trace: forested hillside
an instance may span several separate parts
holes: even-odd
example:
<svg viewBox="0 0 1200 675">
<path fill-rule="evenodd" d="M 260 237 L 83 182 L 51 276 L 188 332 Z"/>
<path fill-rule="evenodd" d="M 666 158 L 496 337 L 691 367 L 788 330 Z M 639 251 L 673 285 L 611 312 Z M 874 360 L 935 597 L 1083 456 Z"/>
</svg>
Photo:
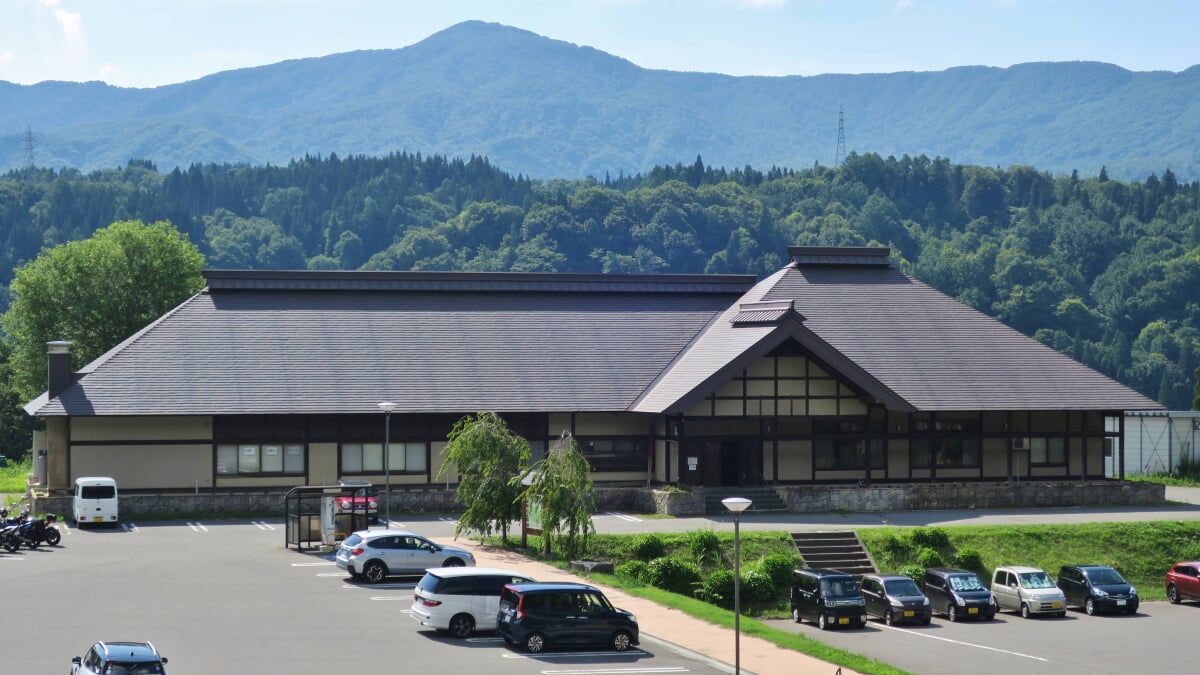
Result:
<svg viewBox="0 0 1200 675">
<path fill-rule="evenodd" d="M 170 221 L 200 247 L 212 268 L 269 268 L 766 274 L 787 263 L 787 245 L 890 245 L 899 264 L 916 277 L 1176 409 L 1191 408 L 1200 333 L 1200 182 L 1180 183 L 1169 169 L 1138 182 L 1110 181 L 1107 176 L 1055 176 L 1024 165 L 1001 169 L 953 164 L 946 159 L 851 154 L 842 167 L 801 170 L 715 169 L 697 161 L 604 180 L 536 181 L 510 175 L 485 160 L 399 154 L 376 158 L 309 157 L 281 166 L 198 165 L 161 174 L 148 161 L 88 174 L 33 169 L 0 177 L 0 282 L 9 283 L 13 266 L 36 257 L 41 248 L 88 237 L 99 228 L 119 220 Z"/>
</svg>

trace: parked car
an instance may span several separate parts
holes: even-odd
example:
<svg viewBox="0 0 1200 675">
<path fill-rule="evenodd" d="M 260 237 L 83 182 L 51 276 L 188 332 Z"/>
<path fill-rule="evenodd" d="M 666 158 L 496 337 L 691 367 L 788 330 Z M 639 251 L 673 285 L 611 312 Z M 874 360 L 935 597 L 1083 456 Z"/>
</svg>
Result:
<svg viewBox="0 0 1200 675">
<path fill-rule="evenodd" d="M 860 582 L 861 592 L 865 600 L 866 614 L 870 617 L 882 618 L 887 625 L 904 622 L 930 624 L 932 613 L 930 601 L 911 578 L 905 575 L 879 575 L 871 574 L 863 576 Z"/>
<path fill-rule="evenodd" d="M 867 621 L 866 602 L 853 576 L 836 570 L 820 568 L 794 569 L 791 591 L 791 608 L 793 621 L 800 623 L 805 619 L 816 622 L 822 631 L 838 626 L 864 627 Z"/>
<path fill-rule="evenodd" d="M 340 514 L 344 513 L 365 514 L 372 518 L 377 517 L 378 511 L 377 491 L 375 487 L 368 486 L 359 488 L 350 495 L 340 495 L 335 498 L 336 512 Z"/>
<path fill-rule="evenodd" d="M 993 571 L 992 590 L 1000 609 L 1020 612 L 1023 618 L 1028 618 L 1034 614 L 1053 614 L 1060 617 L 1065 616 L 1066 598 L 1047 573 L 1039 568 L 1022 566 L 1002 566 Z"/>
<path fill-rule="evenodd" d="M 499 598 L 506 584 L 534 581 L 526 575 L 506 569 L 475 567 L 430 568 L 415 588 L 410 617 L 420 625 L 448 632 L 455 638 L 466 638 L 474 632 L 495 630 L 499 607 Z"/>
<path fill-rule="evenodd" d="M 1172 603 L 1176 604 L 1183 600 L 1200 600 L 1200 562 L 1181 562 L 1176 564 L 1167 572 L 1165 581 L 1167 598 Z"/>
<path fill-rule="evenodd" d="M 439 545 L 415 533 L 395 530 L 355 531 L 342 542 L 335 556 L 337 566 L 347 571 L 353 579 L 360 578 L 368 583 L 378 583 L 390 575 L 410 575 L 423 574 L 426 569 L 434 567 L 458 567 L 475 565 L 473 554 L 463 549 Z"/>
<path fill-rule="evenodd" d="M 977 618 L 985 620 L 992 620 L 998 610 L 996 599 L 992 592 L 988 590 L 976 573 L 966 570 L 950 568 L 930 568 L 925 570 L 921 586 L 923 593 L 928 597 L 931 604 L 931 611 L 944 614 L 951 623 L 964 618 Z"/>
<path fill-rule="evenodd" d="M 168 659 L 160 654 L 151 642 L 109 642 L 103 641 L 95 643 L 84 656 L 77 656 L 72 659 L 71 675 L 165 675 L 165 669 Z"/>
<path fill-rule="evenodd" d="M 1131 585 L 1113 567 L 1085 565 L 1067 565 L 1061 567 L 1057 580 L 1057 587 L 1063 592 L 1067 605 L 1081 606 L 1088 615 L 1093 615 L 1099 611 L 1114 611 L 1132 614 L 1137 612 L 1139 605 L 1139 599 L 1136 588 Z"/>
<path fill-rule="evenodd" d="M 530 653 L 540 653 L 550 646 L 606 644 L 616 651 L 625 651 L 631 646 L 639 644 L 639 627 L 635 616 L 623 609 L 615 608 L 599 589 L 586 584 L 529 582 L 506 585 L 500 594 L 496 632 L 510 644 L 521 645 Z"/>
</svg>

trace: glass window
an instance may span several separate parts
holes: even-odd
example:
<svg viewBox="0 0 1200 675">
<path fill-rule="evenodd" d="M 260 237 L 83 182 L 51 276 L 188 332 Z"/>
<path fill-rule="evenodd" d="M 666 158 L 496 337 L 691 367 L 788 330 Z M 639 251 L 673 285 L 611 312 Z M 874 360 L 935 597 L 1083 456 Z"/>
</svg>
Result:
<svg viewBox="0 0 1200 675">
<path fill-rule="evenodd" d="M 290 444 L 269 443 L 265 444 L 221 444 L 216 447 L 216 474 L 221 475 L 288 474 L 302 474 L 305 468 L 303 444 Z"/>
<path fill-rule="evenodd" d="M 278 473 L 283 471 L 283 459 L 282 446 L 278 445 L 262 445 L 261 469 L 263 473 Z"/>
<path fill-rule="evenodd" d="M 243 444 L 239 446 L 238 455 L 238 473 L 242 474 L 247 473 L 260 473 L 259 452 L 259 446 Z"/>
<path fill-rule="evenodd" d="M 1065 465 L 1065 439 L 1060 437 L 1030 437 L 1029 441 L 1030 451 L 1030 463 L 1034 465 Z"/>
<path fill-rule="evenodd" d="M 580 450 L 591 466 L 593 471 L 644 471 L 647 463 L 648 449 L 648 440 L 643 436 L 636 437 L 622 437 L 600 438 L 591 437 L 577 438 Z"/>
<path fill-rule="evenodd" d="M 284 473 L 303 473 L 305 462 L 304 447 L 299 444 L 288 444 L 284 446 L 284 452 L 283 469 Z"/>
<path fill-rule="evenodd" d="M 975 467 L 980 465 L 980 444 L 977 438 L 936 438 L 914 438 L 911 444 L 910 459 L 912 468 L 930 468 L 931 464 L 941 468 Z"/>
<path fill-rule="evenodd" d="M 342 443 L 341 448 L 341 470 L 343 474 L 362 473 L 383 473 L 383 459 L 385 447 L 383 443 Z M 423 472 L 427 469 L 426 454 L 426 444 L 422 442 L 392 442 L 386 447 L 388 458 L 388 471 L 400 473 L 407 472 Z"/>
</svg>

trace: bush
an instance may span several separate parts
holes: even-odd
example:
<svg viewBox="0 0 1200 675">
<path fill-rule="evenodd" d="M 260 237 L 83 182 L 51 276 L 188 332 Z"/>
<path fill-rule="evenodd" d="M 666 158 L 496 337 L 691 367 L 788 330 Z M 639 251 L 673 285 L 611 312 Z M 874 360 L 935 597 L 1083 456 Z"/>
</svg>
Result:
<svg viewBox="0 0 1200 675">
<path fill-rule="evenodd" d="M 728 608 L 732 607 L 734 594 L 734 575 L 732 570 L 724 569 L 711 572 L 703 583 L 701 589 L 702 599 L 709 603 Z"/>
<path fill-rule="evenodd" d="M 790 585 L 793 572 L 799 565 L 799 561 L 795 556 L 781 553 L 776 553 L 762 557 L 755 568 L 767 575 L 776 587 L 786 587 Z"/>
<path fill-rule="evenodd" d="M 701 578 L 699 570 L 695 565 L 672 558 L 660 557 L 651 561 L 648 566 L 647 582 L 658 588 L 679 594 L 691 596 Z"/>
<path fill-rule="evenodd" d="M 630 580 L 641 582 L 645 582 L 647 578 L 649 568 L 646 562 L 639 560 L 631 560 L 614 567 L 614 573 L 618 576 Z"/>
<path fill-rule="evenodd" d="M 917 560 L 917 564 L 922 568 L 941 567 L 945 564 L 941 554 L 936 550 L 927 546 L 922 548 L 918 551 Z"/>
<path fill-rule="evenodd" d="M 721 546 L 719 537 L 712 529 L 688 531 L 687 536 L 689 548 L 696 564 L 702 567 L 709 567 L 717 565 L 721 560 Z"/>
<path fill-rule="evenodd" d="M 969 570 L 978 572 L 983 569 L 982 557 L 979 550 L 969 547 L 965 547 L 956 554 L 956 564 L 960 567 Z"/>
<path fill-rule="evenodd" d="M 741 597 L 743 604 L 748 603 L 765 604 L 771 602 L 775 597 L 779 589 L 770 576 L 759 570 L 752 570 L 744 573 L 741 582 Z"/>
<path fill-rule="evenodd" d="M 906 565 L 901 568 L 900 573 L 913 579 L 918 585 L 922 582 L 924 574 L 924 568 L 917 565 Z"/>
<path fill-rule="evenodd" d="M 933 527 L 931 528 L 917 528 L 912 531 L 911 537 L 913 545 L 934 548 L 946 548 L 950 545 L 948 533 L 944 529 Z"/>
<path fill-rule="evenodd" d="M 635 537 L 633 544 L 633 551 L 636 557 L 641 560 L 648 561 L 664 556 L 666 549 L 664 540 L 658 534 L 642 534 Z"/>
</svg>

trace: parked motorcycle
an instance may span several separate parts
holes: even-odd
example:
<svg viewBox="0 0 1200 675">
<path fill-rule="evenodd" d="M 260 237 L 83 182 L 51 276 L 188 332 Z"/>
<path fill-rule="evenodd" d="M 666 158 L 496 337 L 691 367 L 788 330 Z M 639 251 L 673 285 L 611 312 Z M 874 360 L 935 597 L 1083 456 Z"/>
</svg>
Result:
<svg viewBox="0 0 1200 675">
<path fill-rule="evenodd" d="M 18 524 L 8 524 L 6 518 L 0 521 L 0 545 L 6 550 L 11 553 L 16 553 L 24 542 L 20 536 Z"/>
<path fill-rule="evenodd" d="M 5 529 L 0 532 L 0 544 L 11 552 L 15 552 L 15 548 L 10 548 L 10 544 L 15 541 L 15 547 L 19 548 L 22 544 L 31 549 L 36 549 L 40 544 L 57 545 L 61 540 L 61 533 L 54 525 L 57 521 L 57 517 L 53 514 L 49 514 L 43 519 L 36 519 L 31 517 L 27 510 L 23 510 L 17 519 L 8 519 L 6 509 L 0 509 L 0 519 Z"/>
</svg>

